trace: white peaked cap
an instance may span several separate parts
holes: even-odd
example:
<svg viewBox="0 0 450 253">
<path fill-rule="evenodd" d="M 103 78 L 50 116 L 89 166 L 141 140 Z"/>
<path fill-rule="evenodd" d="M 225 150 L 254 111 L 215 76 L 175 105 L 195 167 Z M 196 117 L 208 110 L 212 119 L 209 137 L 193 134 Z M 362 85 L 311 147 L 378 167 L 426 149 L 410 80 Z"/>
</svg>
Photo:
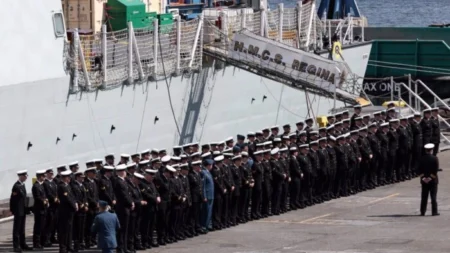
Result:
<svg viewBox="0 0 450 253">
<path fill-rule="evenodd" d="M 29 171 L 25 170 L 19 170 L 21 171 L 17 171 L 17 173 L 18 175 L 25 174 Z"/>
<path fill-rule="evenodd" d="M 163 162 L 169 162 L 171 160 L 171 156 L 169 155 L 167 155 L 161 158 L 162 163 Z"/>
<path fill-rule="evenodd" d="M 222 155 L 216 157 L 215 156 L 214 161 L 219 162 L 223 160 L 224 160 L 224 156 Z"/>
<path fill-rule="evenodd" d="M 128 154 L 121 154 L 121 157 L 128 158 L 131 156 Z"/>
<path fill-rule="evenodd" d="M 158 172 L 157 170 L 150 169 L 146 169 L 145 172 L 150 174 L 154 174 Z"/>
<path fill-rule="evenodd" d="M 69 170 L 67 170 L 60 173 L 62 176 L 68 176 L 72 174 L 73 173 Z"/>
<path fill-rule="evenodd" d="M 166 169 L 171 172 L 176 172 L 176 169 L 169 165 L 166 165 Z"/>
<path fill-rule="evenodd" d="M 116 171 L 121 171 L 127 169 L 127 165 L 123 164 L 119 164 L 121 165 L 116 166 Z"/>
<path fill-rule="evenodd" d="M 138 178 L 143 179 L 144 177 L 142 174 L 135 172 L 133 175 Z"/>
<path fill-rule="evenodd" d="M 78 165 L 78 161 L 74 161 L 74 162 L 69 163 L 69 167 L 70 166 Z"/>
<path fill-rule="evenodd" d="M 429 143 L 425 145 L 424 148 L 427 149 L 432 149 L 436 146 L 432 143 Z"/>
<path fill-rule="evenodd" d="M 45 174 L 46 172 L 46 170 L 39 170 L 35 172 L 37 173 L 35 174 L 39 174 L 37 175 L 41 174 Z"/>
<path fill-rule="evenodd" d="M 275 148 L 273 149 L 272 149 L 270 153 L 272 154 L 270 155 L 274 155 L 278 153 L 279 152 L 279 148 Z"/>
</svg>

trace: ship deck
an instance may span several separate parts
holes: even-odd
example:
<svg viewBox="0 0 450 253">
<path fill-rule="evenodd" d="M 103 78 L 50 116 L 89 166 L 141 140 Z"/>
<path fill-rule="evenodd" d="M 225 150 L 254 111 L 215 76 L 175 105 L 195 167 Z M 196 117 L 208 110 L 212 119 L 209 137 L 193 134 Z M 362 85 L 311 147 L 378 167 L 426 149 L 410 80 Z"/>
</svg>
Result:
<svg viewBox="0 0 450 253">
<path fill-rule="evenodd" d="M 200 253 L 261 252 L 341 253 L 347 252 L 370 253 L 414 253 L 418 252 L 437 253 L 447 253 L 449 248 L 448 243 L 450 212 L 450 198 L 443 193 L 450 191 L 450 185 L 446 182 L 450 181 L 450 153 L 444 152 L 439 155 L 442 168 L 438 197 L 439 209 L 441 216 L 435 217 L 429 216 L 430 208 L 425 217 L 419 216 L 420 188 L 418 179 L 382 187 L 345 198 L 341 198 L 301 210 L 292 211 L 282 215 L 251 222 L 227 229 L 190 239 L 167 246 L 149 250 L 146 252 L 171 253 L 196 252 Z M 11 252 L 12 246 L 11 240 L 12 222 L 0 223 L 0 252 Z M 27 236 L 30 246 L 33 220 L 31 215 L 27 219 Z M 57 252 L 57 247 L 43 250 L 45 252 Z M 87 253 L 96 251 L 82 251 Z"/>
</svg>

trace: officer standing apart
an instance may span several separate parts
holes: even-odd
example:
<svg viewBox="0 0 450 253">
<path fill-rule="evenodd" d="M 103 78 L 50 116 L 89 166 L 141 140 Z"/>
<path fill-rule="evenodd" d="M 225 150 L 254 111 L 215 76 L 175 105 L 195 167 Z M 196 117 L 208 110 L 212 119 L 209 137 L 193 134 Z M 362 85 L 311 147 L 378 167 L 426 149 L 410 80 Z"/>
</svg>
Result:
<svg viewBox="0 0 450 253">
<path fill-rule="evenodd" d="M 437 194 L 438 186 L 438 181 L 439 183 L 437 172 L 438 174 L 439 162 L 438 157 L 434 156 L 433 152 L 435 145 L 431 143 L 429 143 L 424 146 L 425 152 L 421 159 L 419 163 L 419 167 L 420 177 L 422 188 L 421 200 L 421 204 L 420 208 L 421 216 L 424 216 L 426 212 L 428 199 L 428 195 L 432 196 L 431 197 L 432 211 L 432 215 L 435 216 L 439 215 L 438 210 L 436 198 Z"/>
<path fill-rule="evenodd" d="M 32 248 L 26 245 L 25 236 L 25 226 L 27 210 L 26 203 L 27 194 L 25 186 L 25 182 L 28 177 L 27 170 L 22 170 L 17 172 L 18 177 L 18 181 L 13 185 L 12 191 L 10 199 L 10 210 L 14 217 L 13 226 L 13 242 L 14 252 L 22 252 L 22 250 L 32 250 Z"/>
</svg>

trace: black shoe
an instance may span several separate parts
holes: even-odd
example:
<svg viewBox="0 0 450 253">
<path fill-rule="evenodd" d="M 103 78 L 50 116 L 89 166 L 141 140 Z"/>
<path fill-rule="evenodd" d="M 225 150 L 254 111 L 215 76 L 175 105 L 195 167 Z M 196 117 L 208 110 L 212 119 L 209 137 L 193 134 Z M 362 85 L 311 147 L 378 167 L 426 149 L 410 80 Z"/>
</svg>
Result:
<svg viewBox="0 0 450 253">
<path fill-rule="evenodd" d="M 155 248 L 159 247 L 159 244 L 157 243 L 151 243 L 150 246 Z"/>
<path fill-rule="evenodd" d="M 441 214 L 439 213 L 433 213 L 432 216 L 439 216 Z"/>
<path fill-rule="evenodd" d="M 22 252 L 22 249 L 20 248 L 15 248 L 14 247 L 13 252 Z"/>
<path fill-rule="evenodd" d="M 33 251 L 33 248 L 28 246 L 29 245 L 24 245 L 20 248 L 24 251 Z"/>
</svg>

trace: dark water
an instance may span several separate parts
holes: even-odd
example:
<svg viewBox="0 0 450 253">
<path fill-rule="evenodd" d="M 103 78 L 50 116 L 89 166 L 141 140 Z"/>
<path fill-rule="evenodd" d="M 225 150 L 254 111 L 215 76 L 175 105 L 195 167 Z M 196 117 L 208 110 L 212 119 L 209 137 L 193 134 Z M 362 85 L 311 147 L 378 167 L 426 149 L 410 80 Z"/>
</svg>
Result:
<svg viewBox="0 0 450 253">
<path fill-rule="evenodd" d="M 423 27 L 435 23 L 450 23 L 450 0 L 356 0 L 362 15 L 366 16 L 368 20 L 369 26 L 381 26 L 396 27 L 400 26 L 405 27 Z M 268 0 L 272 5 L 282 1 L 286 7 L 290 7 L 295 6 L 296 1 Z M 320 2 L 320 0 L 317 0 L 317 7 Z"/>
</svg>

